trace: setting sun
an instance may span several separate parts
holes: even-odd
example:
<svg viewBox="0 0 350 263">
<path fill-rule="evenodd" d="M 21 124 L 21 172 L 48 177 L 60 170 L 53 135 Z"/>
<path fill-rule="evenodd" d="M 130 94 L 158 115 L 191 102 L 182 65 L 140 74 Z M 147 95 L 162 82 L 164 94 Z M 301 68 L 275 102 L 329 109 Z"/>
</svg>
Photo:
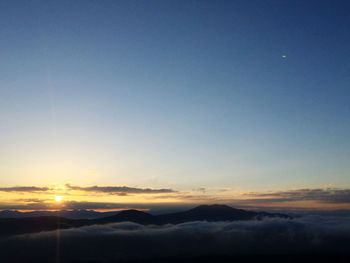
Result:
<svg viewBox="0 0 350 263">
<path fill-rule="evenodd" d="M 62 196 L 56 196 L 55 198 L 56 202 L 58 202 L 62 201 Z"/>
</svg>

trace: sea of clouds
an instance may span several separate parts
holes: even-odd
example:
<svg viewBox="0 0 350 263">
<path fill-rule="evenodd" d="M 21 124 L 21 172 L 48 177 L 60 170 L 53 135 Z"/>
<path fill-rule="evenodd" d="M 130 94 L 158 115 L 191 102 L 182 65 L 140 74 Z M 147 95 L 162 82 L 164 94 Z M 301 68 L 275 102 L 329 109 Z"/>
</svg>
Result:
<svg viewBox="0 0 350 263">
<path fill-rule="evenodd" d="M 191 222 L 175 225 L 170 224 L 161 226 L 149 225 L 147 226 L 129 222 L 100 225 L 95 225 L 78 228 L 15 236 L 0 240 L 0 254 L 3 259 L 22 262 L 26 259 L 38 260 L 47 260 L 59 257 L 62 260 L 131 260 L 176 257 L 182 257 L 219 255 L 223 256 L 259 254 L 263 255 L 304 254 L 330 255 L 349 254 L 350 238 L 350 217 L 344 216 L 309 216 L 292 219 L 266 219 L 258 221 L 212 222 Z"/>
</svg>

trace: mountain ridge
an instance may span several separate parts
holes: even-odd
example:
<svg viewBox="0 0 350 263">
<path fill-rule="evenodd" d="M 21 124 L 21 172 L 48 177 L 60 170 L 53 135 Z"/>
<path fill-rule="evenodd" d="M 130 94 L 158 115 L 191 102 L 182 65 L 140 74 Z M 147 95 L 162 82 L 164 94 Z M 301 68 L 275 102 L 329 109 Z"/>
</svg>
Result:
<svg viewBox="0 0 350 263">
<path fill-rule="evenodd" d="M 23 212 L 16 210 L 4 210 L 0 211 L 0 219 L 3 218 L 27 218 L 31 217 L 50 216 L 55 216 L 67 218 L 72 219 L 95 219 L 104 217 L 112 215 L 119 213 L 119 211 L 102 212 L 94 211 L 96 210 L 80 209 L 75 209 L 73 210 L 69 210 L 49 211 L 41 210 L 37 211 L 33 211 Z"/>
<path fill-rule="evenodd" d="M 122 211 L 117 214 L 95 219 L 72 219 L 56 216 L 46 216 L 19 218 L 5 218 L 0 219 L 0 236 L 4 236 L 37 232 L 71 228 L 92 225 L 111 224 L 109 223 L 127 222 L 125 221 L 146 225 L 152 224 L 156 225 L 171 224 L 177 224 L 194 221 L 206 221 L 210 222 L 225 221 L 252 220 L 260 220 L 266 217 L 273 218 L 278 218 L 291 219 L 292 217 L 284 214 L 274 213 L 246 211 L 242 209 L 238 209 L 225 205 L 201 205 L 194 208 L 184 211 L 159 215 L 152 215 L 146 212 L 132 209 Z"/>
</svg>

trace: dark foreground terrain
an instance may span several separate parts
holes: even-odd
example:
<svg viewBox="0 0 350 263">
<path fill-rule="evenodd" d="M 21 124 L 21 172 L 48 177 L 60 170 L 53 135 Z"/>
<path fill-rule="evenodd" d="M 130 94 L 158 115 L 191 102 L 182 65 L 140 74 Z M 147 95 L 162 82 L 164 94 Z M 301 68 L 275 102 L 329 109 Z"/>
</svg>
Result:
<svg viewBox="0 0 350 263">
<path fill-rule="evenodd" d="M 57 259 L 41 261 L 33 260 L 26 260 L 26 259 L 18 261 L 14 260 L 4 261 L 5 262 L 11 262 L 18 263 L 22 262 L 29 263 L 58 263 L 56 262 L 65 263 L 315 263 L 333 263 L 331 262 L 340 263 L 348 263 L 350 259 L 350 255 L 287 255 L 251 255 L 229 256 L 217 256 L 215 255 L 203 257 L 182 257 L 162 258 L 158 258 L 139 260 L 91 260 L 87 259 L 83 260 L 55 260 Z"/>
</svg>

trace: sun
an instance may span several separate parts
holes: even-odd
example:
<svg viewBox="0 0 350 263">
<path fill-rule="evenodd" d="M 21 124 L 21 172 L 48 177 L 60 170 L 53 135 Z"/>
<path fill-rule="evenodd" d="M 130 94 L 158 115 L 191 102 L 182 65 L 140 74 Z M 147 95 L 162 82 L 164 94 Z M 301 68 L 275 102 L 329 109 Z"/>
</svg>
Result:
<svg viewBox="0 0 350 263">
<path fill-rule="evenodd" d="M 62 196 L 55 196 L 56 203 L 57 202 L 61 202 L 62 200 Z"/>
</svg>

